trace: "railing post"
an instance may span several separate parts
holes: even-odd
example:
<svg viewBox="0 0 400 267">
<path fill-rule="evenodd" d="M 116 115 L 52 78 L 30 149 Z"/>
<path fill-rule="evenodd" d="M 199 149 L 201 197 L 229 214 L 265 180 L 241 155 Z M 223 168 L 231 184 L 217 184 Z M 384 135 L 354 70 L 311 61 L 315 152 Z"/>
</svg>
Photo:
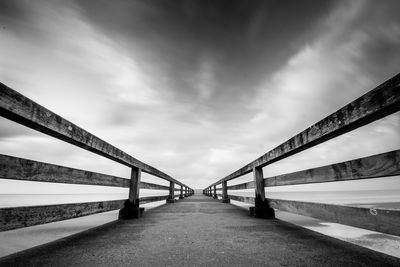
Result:
<svg viewBox="0 0 400 267">
<path fill-rule="evenodd" d="M 213 188 L 213 197 L 214 199 L 218 199 L 216 187 L 216 185 L 214 185 Z"/>
<path fill-rule="evenodd" d="M 184 197 L 188 197 L 188 189 L 186 186 L 185 189 Z"/>
<path fill-rule="evenodd" d="M 171 181 L 170 180 L 169 195 L 169 196 L 167 200 L 165 201 L 168 203 L 174 203 L 175 201 L 175 183 Z"/>
<path fill-rule="evenodd" d="M 255 185 L 255 205 L 254 209 L 250 208 L 250 213 L 259 218 L 275 218 L 275 216 L 274 209 L 270 207 L 268 202 L 265 198 L 265 190 L 263 172 L 262 167 L 257 167 L 253 168 L 253 173 Z"/>
<path fill-rule="evenodd" d="M 228 182 L 224 181 L 222 183 L 222 203 L 230 203 L 230 199 L 228 198 L 227 187 L 227 183 Z"/>
<path fill-rule="evenodd" d="M 119 212 L 119 219 L 128 219 L 139 218 L 144 209 L 139 207 L 139 187 L 141 176 L 141 171 L 140 169 L 136 167 L 132 167 L 131 170 L 131 175 L 129 191 L 129 199 L 125 201 L 124 206 Z"/>
<path fill-rule="evenodd" d="M 183 185 L 181 185 L 180 188 L 180 194 L 179 199 L 184 199 L 183 190 Z"/>
</svg>

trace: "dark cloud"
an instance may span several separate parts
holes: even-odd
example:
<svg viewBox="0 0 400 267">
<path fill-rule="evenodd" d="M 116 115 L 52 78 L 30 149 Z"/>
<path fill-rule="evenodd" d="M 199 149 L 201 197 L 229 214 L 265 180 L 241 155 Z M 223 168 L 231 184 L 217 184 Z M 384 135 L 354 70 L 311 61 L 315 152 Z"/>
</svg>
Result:
<svg viewBox="0 0 400 267">
<path fill-rule="evenodd" d="M 399 14 L 400 10 L 400 1 L 392 0 L 387 0 L 381 5 L 367 5 L 354 28 L 364 32 L 366 40 L 361 48 L 364 56 L 357 61 L 358 64 L 363 67 L 364 74 L 375 78 L 379 82 L 389 78 L 399 73 L 400 50 L 400 18 Z"/>
<path fill-rule="evenodd" d="M 11 30 L 18 32 L 22 29 L 20 28 L 29 17 L 29 12 L 23 4 L 19 1 L 14 1 L 0 0 L 0 33 L 5 30 L 9 31 Z"/>
<path fill-rule="evenodd" d="M 192 107 L 229 122 L 237 116 L 244 116 L 249 113 L 242 104 L 249 100 L 261 82 L 278 68 L 314 34 L 314 29 L 320 19 L 332 9 L 332 1 L 184 1 L 83 1 L 79 2 L 84 15 L 93 25 L 120 44 L 126 52 L 139 62 L 142 69 L 150 75 L 154 76 L 153 86 L 177 102 L 200 103 Z M 201 88 L 202 82 L 207 83 Z M 219 113 L 212 113 L 217 109 Z"/>
<path fill-rule="evenodd" d="M 26 16 L 26 11 L 23 5 L 21 5 L 21 2 L 17 1 L 9 1 L 3 0 L 1 1 L 0 2 L 0 16 L 4 21 L 5 19 L 6 18 L 11 19 L 20 18 Z"/>
<path fill-rule="evenodd" d="M 400 34 L 398 14 L 399 4 L 395 1 L 382 1 L 378 4 L 372 1 L 190 1 L 145 0 L 139 1 L 98 1 L 0 0 L 0 19 L 7 27 L 1 35 L 0 49 L 8 53 L 0 53 L 0 79 L 6 84 L 125 151 L 179 179 L 188 179 L 188 185 L 205 186 L 244 165 L 362 94 L 398 71 Z M 118 176 L 119 167 L 98 160 L 56 144 L 53 139 L 30 138 L 34 135 L 20 130 L 26 127 L 11 127 L 0 121 L 0 139 L 4 153 L 65 165 L 85 169 L 100 170 Z M 387 122 L 370 129 L 371 134 L 352 139 L 347 143 L 334 143 L 305 156 L 296 162 L 284 164 L 277 172 L 307 168 L 391 150 L 399 145 L 398 118 L 391 123 Z"/>
</svg>

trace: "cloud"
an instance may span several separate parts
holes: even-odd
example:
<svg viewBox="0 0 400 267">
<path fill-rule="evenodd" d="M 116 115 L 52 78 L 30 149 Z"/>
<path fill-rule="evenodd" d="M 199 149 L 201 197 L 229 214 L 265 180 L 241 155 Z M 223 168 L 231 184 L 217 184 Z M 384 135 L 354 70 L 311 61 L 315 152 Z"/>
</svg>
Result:
<svg viewBox="0 0 400 267">
<path fill-rule="evenodd" d="M 0 54 L 0 78 L 4 83 L 141 160 L 156 167 L 194 187 L 203 187 L 232 172 L 379 84 L 396 73 L 399 60 L 399 20 L 395 11 L 399 4 L 395 1 L 387 1 L 381 4 L 364 1 L 305 1 L 292 3 L 267 1 L 98 1 L 51 2 L 47 1 L 6 1 L 7 6 L 0 15 L 0 21 L 5 27 L 0 34 L 0 49 L 9 52 Z M 1 125 L 0 138 L 3 153 L 61 164 L 127 176 L 127 168 L 106 161 L 39 134 L 0 121 Z M 366 146 L 360 153 L 372 153 L 374 147 L 393 148 L 400 145 L 397 130 L 399 120 L 397 115 L 371 128 L 372 133 L 363 137 L 356 134 L 343 138 L 350 141 L 366 142 L 367 137 L 375 139 L 384 132 L 386 138 Z M 321 163 L 342 158 L 332 153 L 332 146 L 342 147 L 338 142 L 318 151 L 318 161 L 310 155 L 297 159 L 301 164 L 286 163 L 280 172 L 296 167 L 308 166 L 306 162 Z M 342 157 L 355 156 L 349 149 L 342 149 Z M 45 139 L 49 148 L 41 151 Z M 44 139 L 32 138 L 37 135 Z"/>
</svg>

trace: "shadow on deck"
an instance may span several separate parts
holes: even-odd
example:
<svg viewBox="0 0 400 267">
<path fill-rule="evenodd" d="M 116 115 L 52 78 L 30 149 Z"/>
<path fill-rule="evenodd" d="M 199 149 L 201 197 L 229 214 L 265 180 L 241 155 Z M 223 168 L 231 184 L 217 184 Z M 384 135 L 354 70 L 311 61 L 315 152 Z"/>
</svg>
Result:
<svg viewBox="0 0 400 267">
<path fill-rule="evenodd" d="M 116 221 L 79 234 L 8 256 L 0 260 L 0 266 L 107 266 L 111 265 L 160 266 L 400 266 L 400 259 L 389 256 L 316 233 L 311 231 L 276 219 L 270 220 L 259 219 L 252 217 L 244 210 L 233 205 L 220 203 L 220 201 L 201 195 L 195 195 L 172 204 L 167 204 L 148 211 L 143 218 L 137 219 Z"/>
</svg>

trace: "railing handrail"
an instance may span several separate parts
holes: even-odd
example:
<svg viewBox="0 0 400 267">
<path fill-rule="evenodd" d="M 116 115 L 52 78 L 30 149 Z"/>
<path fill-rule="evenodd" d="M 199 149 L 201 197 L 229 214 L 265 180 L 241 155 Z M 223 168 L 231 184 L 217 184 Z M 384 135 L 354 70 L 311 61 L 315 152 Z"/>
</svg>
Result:
<svg viewBox="0 0 400 267">
<path fill-rule="evenodd" d="M 53 205 L 0 208 L 0 231 L 4 231 L 29 226 L 63 220 L 122 208 L 119 214 L 119 218 L 140 218 L 143 209 L 139 207 L 139 203 L 146 203 L 155 201 L 166 200 L 170 203 L 174 202 L 176 197 L 182 198 L 193 194 L 194 190 L 159 170 L 140 161 L 119 149 L 42 106 L 0 82 L 0 116 L 4 117 L 23 125 L 112 160 L 125 165 L 131 168 L 131 175 L 130 179 L 62 166 L 0 154 L 0 178 L 7 179 L 70 184 L 98 185 L 129 188 L 129 198 L 124 200 L 117 200 Z M 169 181 L 169 186 L 143 182 L 140 179 L 142 171 Z M 139 197 L 139 188 L 157 190 L 168 190 L 170 194 L 163 196 Z M 180 191 L 179 195 L 175 195 L 175 191 Z M 175 188 L 175 184 L 181 187 L 179 189 Z"/>
<path fill-rule="evenodd" d="M 114 146 L 49 110 L 0 82 L 0 114 L 4 117 L 23 125 L 54 137 L 58 139 L 74 145 L 130 167 L 135 167 L 141 169 L 142 171 L 174 183 L 187 187 L 186 185 L 180 182 L 163 172 L 135 158 Z"/>
<path fill-rule="evenodd" d="M 249 173 L 255 168 L 263 167 L 322 143 L 326 141 L 382 118 L 400 110 L 400 74 L 397 75 L 335 112 L 316 123 L 253 161 L 234 172 L 214 183 L 209 186 L 217 185 Z"/>
<path fill-rule="evenodd" d="M 331 221 L 395 235 L 400 235 L 400 227 L 397 223 L 400 219 L 400 211 L 396 210 L 356 207 L 278 199 L 272 199 L 265 196 L 265 187 L 288 185 L 309 184 L 361 179 L 380 178 L 396 175 L 400 175 L 400 150 L 396 150 L 343 162 L 275 176 L 264 178 L 262 168 L 266 166 L 365 125 L 399 111 L 400 107 L 400 74 L 397 75 L 335 112 L 248 164 L 204 189 L 202 193 L 217 198 L 222 195 L 222 202 L 229 203 L 230 199 L 255 204 L 249 210 L 255 217 L 274 218 L 274 208 Z M 253 171 L 253 181 L 228 186 L 226 182 Z M 255 188 L 255 197 L 248 197 L 233 195 L 228 195 L 228 190 L 251 189 Z M 217 194 L 217 188 L 218 184 L 222 184 L 222 194 Z"/>
</svg>

